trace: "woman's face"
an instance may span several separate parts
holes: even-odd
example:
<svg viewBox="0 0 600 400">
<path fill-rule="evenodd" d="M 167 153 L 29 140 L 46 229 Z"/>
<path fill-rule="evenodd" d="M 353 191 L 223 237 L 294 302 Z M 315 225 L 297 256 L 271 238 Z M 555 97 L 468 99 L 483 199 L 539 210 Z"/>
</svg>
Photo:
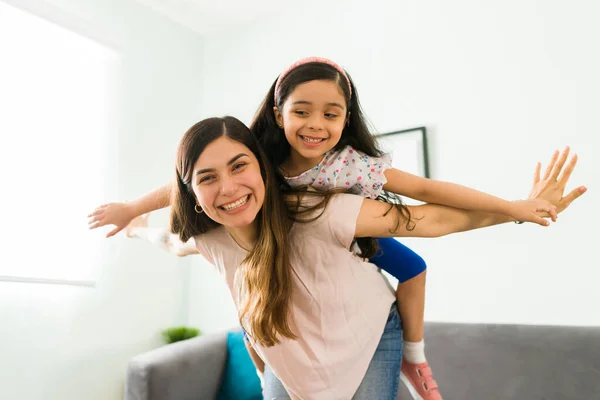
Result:
<svg viewBox="0 0 600 400">
<path fill-rule="evenodd" d="M 195 163 L 192 177 L 193 190 L 199 205 L 209 218 L 224 226 L 234 228 L 244 227 L 254 222 L 255 218 L 262 206 L 265 195 L 265 185 L 260 170 L 259 162 L 251 150 L 241 143 L 222 136 L 208 145 Z"/>
</svg>

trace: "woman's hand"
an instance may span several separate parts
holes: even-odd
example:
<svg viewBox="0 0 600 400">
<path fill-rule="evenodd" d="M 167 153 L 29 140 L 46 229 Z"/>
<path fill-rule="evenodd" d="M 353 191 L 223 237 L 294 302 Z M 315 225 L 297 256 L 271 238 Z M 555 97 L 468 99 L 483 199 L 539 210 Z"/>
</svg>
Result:
<svg viewBox="0 0 600 400">
<path fill-rule="evenodd" d="M 575 153 L 566 165 L 565 164 L 569 155 L 570 150 L 567 146 L 561 153 L 555 151 L 550 162 L 546 168 L 543 177 L 540 176 L 541 166 L 540 162 L 536 166 L 532 187 L 529 194 L 529 199 L 542 199 L 547 201 L 556 207 L 556 214 L 560 213 L 566 209 L 576 199 L 586 192 L 587 188 L 584 186 L 580 186 L 570 192 L 565 196 L 563 196 L 567 184 L 577 162 L 577 156 Z M 549 214 L 543 214 L 544 218 L 550 216 Z"/>
<path fill-rule="evenodd" d="M 106 238 L 113 236 L 129 225 L 135 216 L 135 213 L 127 203 L 116 202 L 118 203 L 110 203 L 99 206 L 93 212 L 88 215 L 89 220 L 88 223 L 88 229 L 94 229 L 110 224 L 115 225 L 115 228 L 106 235 Z"/>
</svg>

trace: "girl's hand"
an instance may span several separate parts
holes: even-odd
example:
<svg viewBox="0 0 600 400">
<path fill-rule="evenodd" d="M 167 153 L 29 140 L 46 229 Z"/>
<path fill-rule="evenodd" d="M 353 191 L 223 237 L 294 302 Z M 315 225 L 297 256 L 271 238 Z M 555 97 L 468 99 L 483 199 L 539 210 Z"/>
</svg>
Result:
<svg viewBox="0 0 600 400">
<path fill-rule="evenodd" d="M 125 229 L 125 233 L 129 238 L 135 237 L 134 230 L 136 228 L 147 228 L 148 226 L 148 218 L 149 214 L 144 214 L 135 218 L 129 223 Z"/>
<path fill-rule="evenodd" d="M 540 177 L 541 165 L 539 162 L 535 168 L 533 184 L 529 195 L 529 199 L 542 199 L 546 200 L 556 207 L 556 213 L 560 213 L 566 209 L 576 199 L 586 192 L 587 188 L 585 186 L 581 186 L 573 190 L 563 197 L 565 189 L 571 174 L 574 169 L 577 162 L 577 155 L 573 155 L 564 169 L 563 169 L 569 154 L 570 150 L 567 146 L 559 156 L 559 152 L 555 151 L 551 160 L 546 169 L 542 178 Z M 550 215 L 541 215 L 546 217 Z"/>
<path fill-rule="evenodd" d="M 556 207 L 548 201 L 540 198 L 532 198 L 528 200 L 513 201 L 511 205 L 511 212 L 510 216 L 518 221 L 531 222 L 544 226 L 550 225 L 549 223 L 544 217 L 550 217 L 553 222 L 555 222 L 557 216 Z"/>
<path fill-rule="evenodd" d="M 97 207 L 93 212 L 88 215 L 89 220 L 88 225 L 88 229 L 95 229 L 110 224 L 115 225 L 115 228 L 106 235 L 106 238 L 113 236 L 129 225 L 132 220 L 135 216 L 135 213 L 127 203 L 109 203 Z"/>
</svg>

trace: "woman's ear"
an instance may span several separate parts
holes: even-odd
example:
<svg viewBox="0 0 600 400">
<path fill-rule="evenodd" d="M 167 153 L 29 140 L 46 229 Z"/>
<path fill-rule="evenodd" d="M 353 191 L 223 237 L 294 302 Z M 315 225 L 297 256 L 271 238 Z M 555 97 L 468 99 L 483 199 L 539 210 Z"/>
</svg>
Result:
<svg viewBox="0 0 600 400">
<path fill-rule="evenodd" d="M 274 106 L 273 109 L 274 115 L 277 125 L 281 128 L 283 128 L 283 119 L 282 115 L 277 106 Z"/>
</svg>

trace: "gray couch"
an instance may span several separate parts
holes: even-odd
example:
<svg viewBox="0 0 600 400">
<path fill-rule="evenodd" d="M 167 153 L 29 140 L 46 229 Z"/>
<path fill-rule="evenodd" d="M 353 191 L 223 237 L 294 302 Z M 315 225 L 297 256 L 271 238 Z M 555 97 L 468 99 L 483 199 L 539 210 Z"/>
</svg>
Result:
<svg viewBox="0 0 600 400">
<path fill-rule="evenodd" d="M 428 323 L 426 327 L 427 354 L 445 400 L 486 400 L 507 399 L 530 400 L 600 400 L 600 328 L 557 327 Z M 226 359 L 226 333 L 222 332 L 172 344 L 135 357 L 129 364 L 125 392 L 125 400 L 210 400 L 214 399 L 219 386 Z M 401 383 L 399 399 L 411 399 L 408 393 Z"/>
</svg>

